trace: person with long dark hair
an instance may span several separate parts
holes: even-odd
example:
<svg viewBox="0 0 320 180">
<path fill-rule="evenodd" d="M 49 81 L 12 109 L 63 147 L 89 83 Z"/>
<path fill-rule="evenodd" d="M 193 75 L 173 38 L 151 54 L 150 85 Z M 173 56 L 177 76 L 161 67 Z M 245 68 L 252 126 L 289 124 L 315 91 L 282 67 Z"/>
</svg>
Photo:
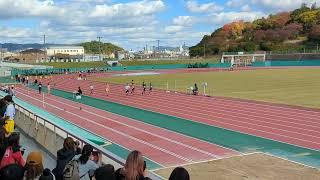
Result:
<svg viewBox="0 0 320 180">
<path fill-rule="evenodd" d="M 188 172 L 185 168 L 181 167 L 178 167 L 174 169 L 171 174 L 169 178 L 169 180 L 190 180 L 190 177 Z"/>
<path fill-rule="evenodd" d="M 80 180 L 90 180 L 90 177 L 94 176 L 94 172 L 99 166 L 101 162 L 101 159 L 98 160 L 98 164 L 91 160 L 90 157 L 92 156 L 93 148 L 91 145 L 85 145 L 82 150 L 82 151 L 81 155 L 76 155 L 74 159 L 78 160 L 79 168 L 79 172 Z"/>
<path fill-rule="evenodd" d="M 81 153 L 81 151 L 79 147 L 78 147 L 76 143 L 71 137 L 67 137 L 64 141 L 63 146 L 63 148 L 57 151 L 57 159 L 56 168 L 53 169 L 52 173 L 55 175 L 56 179 L 57 180 L 62 180 L 63 178 L 63 171 L 69 161 L 71 161 L 74 156 Z"/>
<path fill-rule="evenodd" d="M 25 165 L 25 162 L 23 158 L 23 151 L 21 151 L 21 147 L 19 141 L 20 141 L 20 137 L 19 133 L 12 133 L 9 138 L 8 142 L 8 146 L 1 161 L 0 168 L 0 169 L 6 166 L 11 164 L 15 164 L 15 163 L 20 165 L 23 166 Z"/>
</svg>

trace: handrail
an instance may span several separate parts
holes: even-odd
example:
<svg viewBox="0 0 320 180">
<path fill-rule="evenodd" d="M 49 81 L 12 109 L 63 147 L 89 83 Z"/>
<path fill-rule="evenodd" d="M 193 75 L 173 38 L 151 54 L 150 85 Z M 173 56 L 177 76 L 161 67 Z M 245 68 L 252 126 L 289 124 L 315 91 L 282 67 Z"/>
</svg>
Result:
<svg viewBox="0 0 320 180">
<path fill-rule="evenodd" d="M 15 105 L 16 109 L 21 109 L 26 112 L 30 114 L 33 114 L 34 118 L 34 120 L 38 122 L 39 121 L 39 117 L 44 123 L 44 127 L 47 123 L 53 126 L 55 130 L 57 128 L 65 133 L 67 137 L 71 136 L 80 141 L 81 143 L 81 145 L 88 144 L 90 145 L 100 152 L 105 156 L 115 162 L 121 165 L 122 167 L 125 163 L 125 160 L 117 155 L 103 148 L 87 139 L 77 136 L 76 134 L 68 131 L 68 130 L 61 126 L 56 123 L 49 120 L 45 117 L 41 115 L 35 113 L 26 107 L 24 107 L 16 103 Z M 164 179 L 160 176 L 150 171 L 149 173 L 149 177 L 154 180 L 160 180 Z M 0 94 L 0 98 L 4 96 Z"/>
</svg>

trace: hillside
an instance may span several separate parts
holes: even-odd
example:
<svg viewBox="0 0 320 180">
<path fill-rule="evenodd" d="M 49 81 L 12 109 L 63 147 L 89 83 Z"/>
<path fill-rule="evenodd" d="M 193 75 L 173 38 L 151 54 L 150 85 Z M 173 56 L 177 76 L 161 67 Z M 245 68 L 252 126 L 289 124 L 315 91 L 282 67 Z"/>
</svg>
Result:
<svg viewBox="0 0 320 180">
<path fill-rule="evenodd" d="M 79 44 L 85 48 L 86 53 L 91 54 L 98 54 L 100 53 L 99 49 L 99 45 L 100 43 L 101 53 L 104 54 L 109 54 L 116 51 L 120 51 L 124 50 L 124 49 L 113 44 L 109 43 L 104 43 L 96 41 L 92 41 L 90 42 L 86 42 Z"/>
<path fill-rule="evenodd" d="M 255 51 L 259 50 L 266 51 L 296 51 L 305 49 L 316 49 L 319 42 L 320 45 L 320 8 L 317 8 L 316 4 L 313 4 L 312 7 L 308 7 L 303 3 L 300 8 L 290 12 L 284 12 L 273 15 L 270 15 L 266 18 L 258 19 L 252 22 L 237 21 L 227 24 L 213 32 L 211 35 L 206 35 L 197 45 L 190 48 L 190 55 L 194 57 L 197 56 L 204 56 L 204 46 L 206 55 L 210 55 L 219 54 L 226 51 L 232 52 L 245 51 Z"/>
</svg>

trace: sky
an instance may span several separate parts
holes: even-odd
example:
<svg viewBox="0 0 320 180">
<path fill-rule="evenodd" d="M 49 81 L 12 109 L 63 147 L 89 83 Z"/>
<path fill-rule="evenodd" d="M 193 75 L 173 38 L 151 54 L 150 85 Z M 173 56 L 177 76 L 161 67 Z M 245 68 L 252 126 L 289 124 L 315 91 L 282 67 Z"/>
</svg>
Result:
<svg viewBox="0 0 320 180">
<path fill-rule="evenodd" d="M 198 43 L 204 35 L 210 34 L 216 29 L 227 23 L 237 20 L 242 20 L 249 21 L 282 11 L 292 10 L 298 7 L 304 2 L 309 5 L 316 2 L 320 5 L 320 0 L 206 0 L 0 0 L 0 43 L 43 43 L 43 36 L 45 33 L 47 43 L 68 44 L 75 44 L 86 41 L 97 40 L 98 36 L 103 37 L 102 42 L 110 42 L 129 50 L 143 49 L 146 45 L 151 46 L 157 46 L 157 40 L 160 40 L 160 46 L 178 46 L 184 44 L 188 46 L 192 46 Z"/>
</svg>

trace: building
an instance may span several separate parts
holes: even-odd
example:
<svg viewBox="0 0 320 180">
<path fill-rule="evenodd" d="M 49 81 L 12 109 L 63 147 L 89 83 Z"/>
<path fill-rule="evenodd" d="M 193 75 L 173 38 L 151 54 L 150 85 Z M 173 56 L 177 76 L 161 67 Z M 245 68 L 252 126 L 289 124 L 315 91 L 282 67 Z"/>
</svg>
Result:
<svg viewBox="0 0 320 180">
<path fill-rule="evenodd" d="M 75 62 L 84 61 L 84 56 L 85 52 L 84 47 L 80 46 L 51 46 L 46 49 L 48 61 L 53 62 L 70 62 L 77 61 Z"/>
<path fill-rule="evenodd" d="M 45 62 L 46 56 L 46 52 L 38 49 L 26 49 L 28 50 L 24 50 L 18 53 L 18 56 L 13 57 L 15 61 L 22 63 L 31 64 L 36 63 Z"/>
</svg>

